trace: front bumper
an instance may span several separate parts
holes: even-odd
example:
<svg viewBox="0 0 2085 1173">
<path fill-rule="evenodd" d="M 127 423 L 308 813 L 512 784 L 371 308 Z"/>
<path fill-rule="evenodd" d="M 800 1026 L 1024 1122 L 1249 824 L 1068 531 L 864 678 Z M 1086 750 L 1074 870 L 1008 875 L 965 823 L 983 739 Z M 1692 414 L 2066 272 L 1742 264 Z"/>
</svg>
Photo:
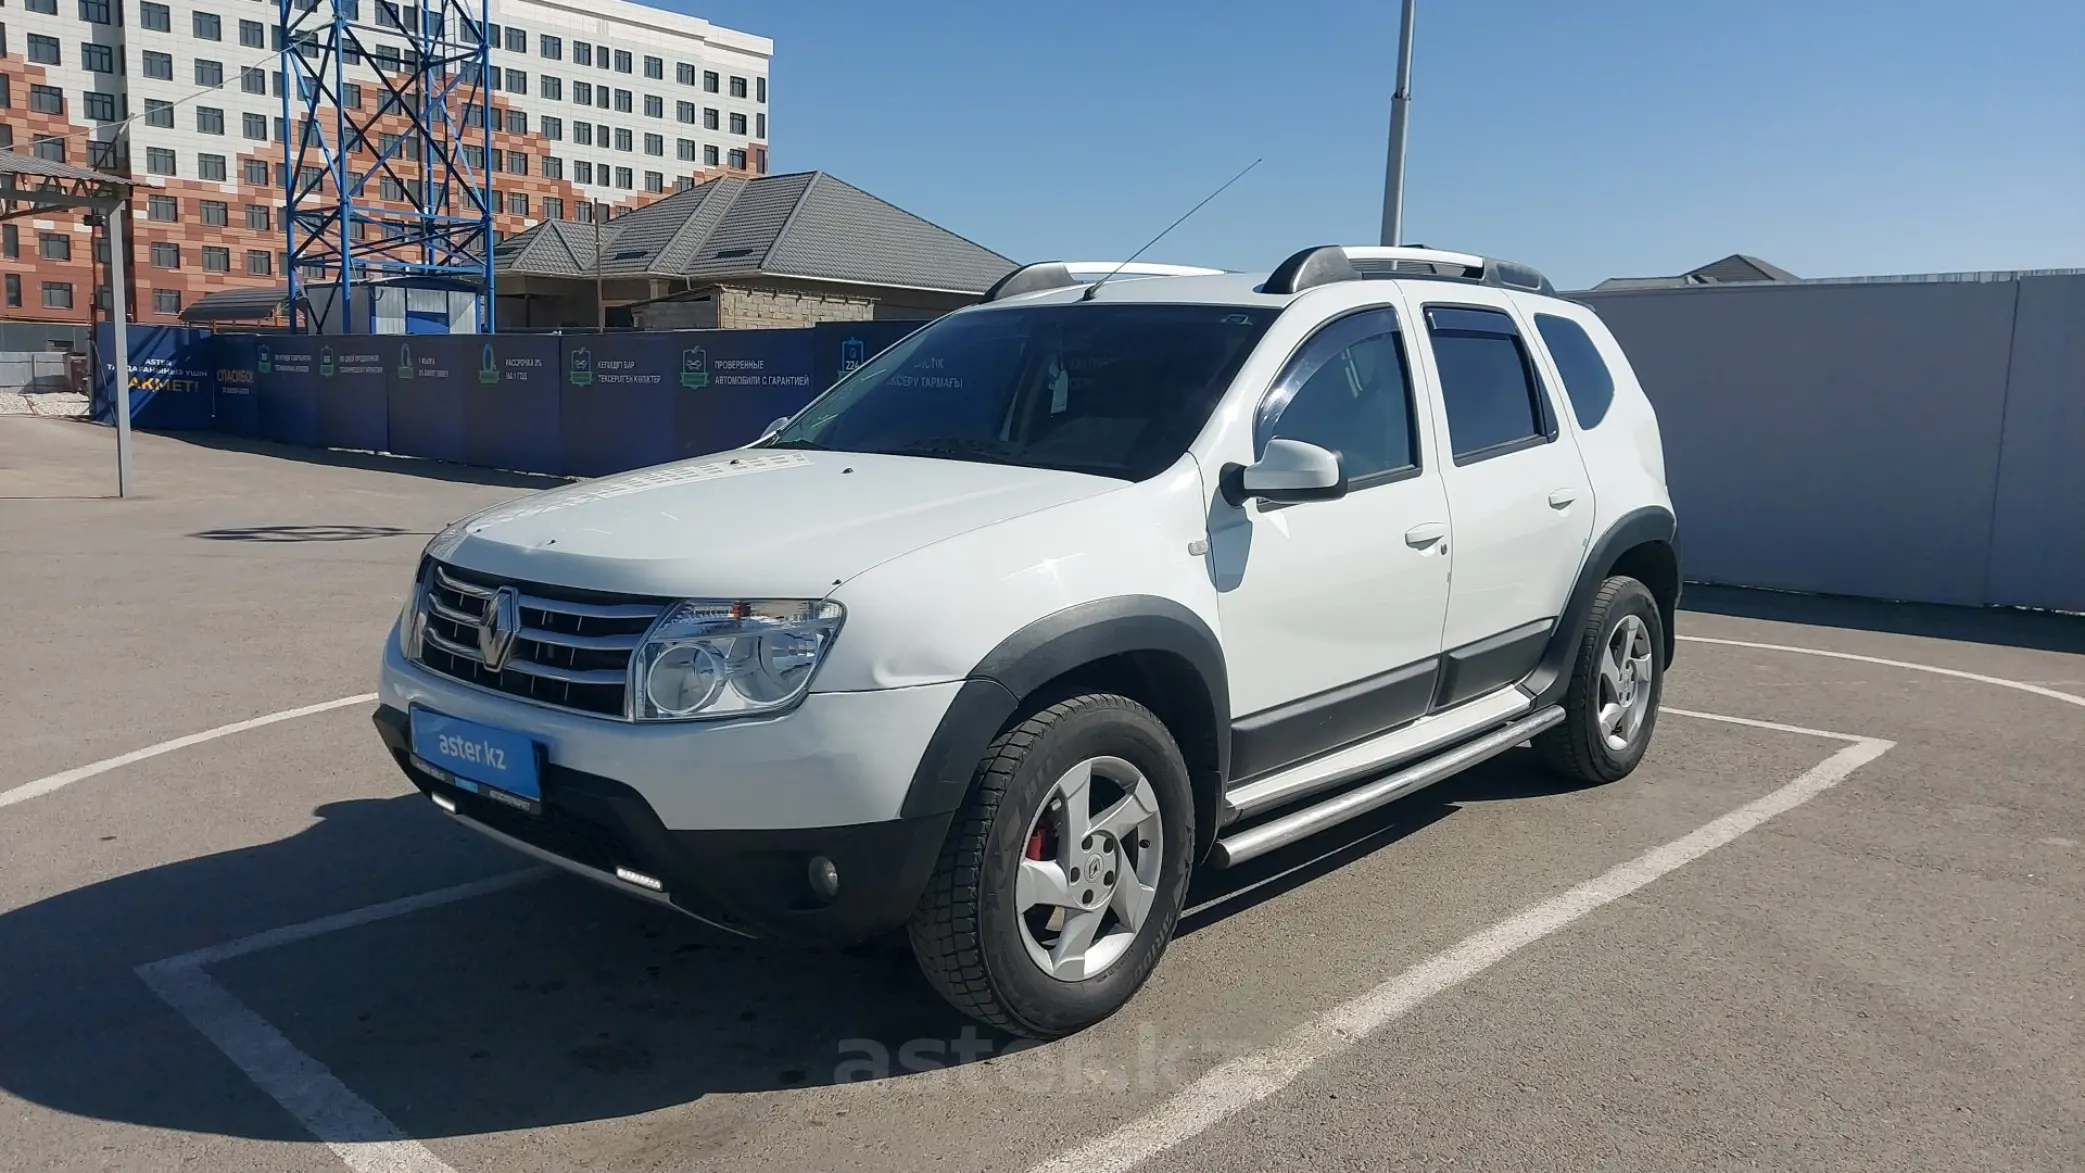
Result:
<svg viewBox="0 0 2085 1173">
<path fill-rule="evenodd" d="M 935 865 L 951 813 L 851 825 L 777 830 L 669 830 L 643 795 L 623 782 L 548 762 L 542 769 L 542 814 L 528 815 L 449 785 L 412 765 L 407 712 L 385 704 L 373 714 L 378 733 L 409 780 L 429 796 L 439 796 L 459 821 L 531 854 L 634 895 L 652 898 L 714 925 L 746 935 L 810 942 L 841 942 L 861 939 L 900 926 L 907 920 Z M 839 893 L 828 901 L 812 888 L 809 864 L 818 855 L 831 860 L 839 874 Z M 658 879 L 663 892 L 617 878 L 618 868 Z"/>
</svg>

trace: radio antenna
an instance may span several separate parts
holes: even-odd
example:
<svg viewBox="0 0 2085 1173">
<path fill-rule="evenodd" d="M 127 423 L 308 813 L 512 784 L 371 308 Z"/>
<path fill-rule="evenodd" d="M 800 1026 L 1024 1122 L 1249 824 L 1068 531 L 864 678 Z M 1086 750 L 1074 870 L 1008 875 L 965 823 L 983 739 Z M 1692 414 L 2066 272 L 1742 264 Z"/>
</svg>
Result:
<svg viewBox="0 0 2085 1173">
<path fill-rule="evenodd" d="M 1263 160 L 1257 158 L 1207 196 L 1099 280 L 1087 288 L 1080 301 L 1090 301 L 1104 284 L 1122 271 L 1181 224 L 1247 174 Z"/>
</svg>

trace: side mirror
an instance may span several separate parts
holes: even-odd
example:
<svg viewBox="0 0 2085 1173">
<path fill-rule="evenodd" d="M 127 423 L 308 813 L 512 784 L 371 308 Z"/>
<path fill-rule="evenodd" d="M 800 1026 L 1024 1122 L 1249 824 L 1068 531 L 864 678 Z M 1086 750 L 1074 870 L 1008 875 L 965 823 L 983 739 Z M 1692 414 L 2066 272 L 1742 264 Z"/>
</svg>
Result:
<svg viewBox="0 0 2085 1173">
<path fill-rule="evenodd" d="M 1253 498 L 1284 504 L 1343 498 L 1349 488 L 1339 455 L 1321 446 L 1287 438 L 1270 439 L 1260 460 L 1249 466 L 1227 464 L 1219 476 L 1225 499 L 1236 507 Z"/>
<path fill-rule="evenodd" d="M 773 436 L 785 427 L 790 421 L 790 417 L 784 416 L 775 419 L 768 424 L 754 443 L 758 443 L 766 440 Z"/>
</svg>

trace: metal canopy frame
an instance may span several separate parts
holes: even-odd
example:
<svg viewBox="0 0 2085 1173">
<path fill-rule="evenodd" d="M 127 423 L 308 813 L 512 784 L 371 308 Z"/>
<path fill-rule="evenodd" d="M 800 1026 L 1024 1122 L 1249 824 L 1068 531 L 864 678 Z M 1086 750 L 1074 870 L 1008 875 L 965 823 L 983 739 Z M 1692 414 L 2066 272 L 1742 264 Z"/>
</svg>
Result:
<svg viewBox="0 0 2085 1173">
<path fill-rule="evenodd" d="M 277 0 L 285 158 L 279 178 L 284 189 L 291 327 L 309 329 L 310 288 L 332 285 L 344 332 L 357 332 L 352 287 L 383 278 L 427 276 L 460 280 L 475 290 L 479 332 L 494 329 L 493 204 L 489 158 L 492 149 L 487 0 L 430 0 L 418 5 L 390 0 Z M 364 105 L 359 110 L 342 101 L 350 64 L 372 65 L 374 86 L 362 75 Z M 386 180 L 394 184 L 406 209 L 380 205 Z M 387 147 L 379 119 L 402 117 L 404 124 Z M 464 156 L 473 140 L 479 157 L 475 166 Z"/>
<path fill-rule="evenodd" d="M 127 280 L 125 272 L 124 219 L 132 183 L 126 178 L 0 150 L 0 221 L 64 210 L 83 210 L 104 222 L 109 251 L 114 378 L 111 389 L 116 408 L 118 496 L 128 497 L 133 484 L 129 389 Z M 90 275 L 90 321 L 97 302 Z"/>
</svg>

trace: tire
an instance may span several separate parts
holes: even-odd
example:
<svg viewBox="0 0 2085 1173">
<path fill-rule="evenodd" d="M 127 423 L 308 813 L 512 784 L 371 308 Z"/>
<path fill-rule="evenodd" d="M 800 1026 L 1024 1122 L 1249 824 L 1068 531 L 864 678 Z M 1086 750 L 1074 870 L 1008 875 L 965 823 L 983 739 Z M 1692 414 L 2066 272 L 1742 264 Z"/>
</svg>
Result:
<svg viewBox="0 0 2085 1173">
<path fill-rule="evenodd" d="M 1569 779 L 1589 785 L 1609 783 L 1629 775 L 1639 763 L 1654 733 L 1664 678 L 1664 622 L 1650 591 L 1635 578 L 1619 576 L 1606 579 L 1599 588 L 1582 632 L 1563 705 L 1565 720 L 1534 738 L 1534 745 L 1549 769 Z M 1641 653 L 1608 662 L 1608 652 L 1625 641 Z M 1630 709 L 1638 710 L 1632 726 L 1628 718 Z M 1608 706 L 1621 710 L 1618 722 Z"/>
<path fill-rule="evenodd" d="M 1089 693 L 1033 711 L 994 740 L 976 770 L 969 798 L 953 822 L 934 871 L 907 928 L 914 954 L 929 983 L 954 1007 L 991 1026 L 1039 1039 L 1061 1037 L 1107 1018 L 1128 1002 L 1153 970 L 1171 938 L 1184 900 L 1194 840 L 1192 794 L 1185 764 L 1171 734 L 1148 708 L 1121 696 Z M 1081 769 L 1089 780 L 1076 793 L 1089 814 L 1089 835 L 1073 840 L 1064 833 L 1075 810 L 1066 787 L 1077 786 Z M 1101 859 L 1102 882 L 1082 865 Z"/>
</svg>

